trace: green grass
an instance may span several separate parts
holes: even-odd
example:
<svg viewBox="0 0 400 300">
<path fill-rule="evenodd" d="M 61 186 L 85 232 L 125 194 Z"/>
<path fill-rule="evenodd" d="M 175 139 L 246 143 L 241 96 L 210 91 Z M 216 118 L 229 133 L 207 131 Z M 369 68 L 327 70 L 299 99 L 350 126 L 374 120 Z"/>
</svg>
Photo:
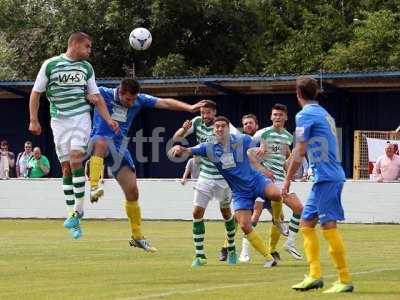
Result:
<svg viewBox="0 0 400 300">
<path fill-rule="evenodd" d="M 83 221 L 84 237 L 77 241 L 71 239 L 59 220 L 0 220 L 0 299 L 173 299 L 291 299 L 400 299 L 400 244 L 398 240 L 400 225 L 343 225 L 341 228 L 348 251 L 348 258 L 355 286 L 355 293 L 343 295 L 322 295 L 321 291 L 303 292 L 295 292 L 290 289 L 291 285 L 301 280 L 307 271 L 306 261 L 296 262 L 281 250 L 283 261 L 278 267 L 271 269 L 262 269 L 263 259 L 252 250 L 252 263 L 229 266 L 216 260 L 223 241 L 223 222 L 207 222 L 206 227 L 206 252 L 208 256 L 208 265 L 198 269 L 190 269 L 193 252 L 190 222 L 154 221 L 144 222 L 142 229 L 160 251 L 154 255 L 128 247 L 128 229 L 125 221 Z M 323 240 L 321 247 L 321 255 L 325 285 L 329 286 L 336 278 L 335 271 L 327 254 L 326 244 Z M 256 228 L 264 234 L 269 224 L 263 223 Z"/>
</svg>

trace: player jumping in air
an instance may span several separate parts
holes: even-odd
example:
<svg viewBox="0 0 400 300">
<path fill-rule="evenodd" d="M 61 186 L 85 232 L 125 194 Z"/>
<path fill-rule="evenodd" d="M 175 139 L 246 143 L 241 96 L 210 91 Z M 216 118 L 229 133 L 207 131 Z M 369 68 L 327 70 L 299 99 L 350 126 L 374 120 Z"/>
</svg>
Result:
<svg viewBox="0 0 400 300">
<path fill-rule="evenodd" d="M 99 113 L 99 111 L 95 109 L 93 120 L 93 129 L 91 135 L 92 140 L 94 144 L 94 152 L 90 159 L 89 166 L 90 170 L 91 202 L 96 202 L 104 193 L 103 187 L 99 183 L 104 166 L 104 163 L 111 168 L 114 176 L 124 192 L 125 198 L 125 210 L 129 221 L 131 232 L 130 246 L 141 248 L 148 252 L 153 252 L 157 251 L 144 237 L 141 230 L 141 212 L 138 200 L 139 196 L 136 178 L 135 167 L 131 156 L 127 148 L 126 136 L 131 125 L 136 116 L 143 107 L 192 112 L 193 113 L 197 112 L 204 103 L 204 100 L 192 105 L 174 99 L 166 98 L 159 98 L 146 94 L 139 93 L 140 89 L 139 83 L 134 79 L 123 79 L 117 88 L 112 88 L 100 87 L 99 90 L 105 101 L 112 118 L 118 123 L 121 130 L 120 134 L 115 134 L 108 125 Z"/>
<path fill-rule="evenodd" d="M 86 99 L 96 106 L 97 111 L 101 114 L 110 130 L 118 132 L 118 123 L 112 120 L 96 85 L 94 71 L 90 63 L 86 61 L 91 52 L 92 39 L 86 34 L 81 32 L 75 32 L 69 38 L 67 52 L 49 59 L 42 64 L 30 96 L 30 119 L 29 130 L 37 136 L 41 133 L 41 127 L 38 118 L 38 114 L 41 93 L 45 92 L 50 104 L 51 126 L 57 155 L 61 165 L 63 177 L 63 189 L 69 216 L 64 223 L 64 227 L 70 229 L 71 235 L 75 238 L 81 237 L 82 233 L 80 221 L 83 216 L 85 184 L 85 176 L 82 162 L 89 140 L 91 127 L 90 112 L 91 108 Z"/>
</svg>

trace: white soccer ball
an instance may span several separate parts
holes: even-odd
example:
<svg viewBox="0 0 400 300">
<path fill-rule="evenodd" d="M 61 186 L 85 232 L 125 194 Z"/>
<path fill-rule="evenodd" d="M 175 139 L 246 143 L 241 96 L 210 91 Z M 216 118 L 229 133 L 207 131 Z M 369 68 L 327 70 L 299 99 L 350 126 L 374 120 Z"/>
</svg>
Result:
<svg viewBox="0 0 400 300">
<path fill-rule="evenodd" d="M 130 34 L 129 38 L 129 42 L 132 47 L 137 50 L 145 50 L 149 48 L 151 44 L 152 40 L 152 36 L 150 32 L 145 28 L 135 28 Z"/>
</svg>

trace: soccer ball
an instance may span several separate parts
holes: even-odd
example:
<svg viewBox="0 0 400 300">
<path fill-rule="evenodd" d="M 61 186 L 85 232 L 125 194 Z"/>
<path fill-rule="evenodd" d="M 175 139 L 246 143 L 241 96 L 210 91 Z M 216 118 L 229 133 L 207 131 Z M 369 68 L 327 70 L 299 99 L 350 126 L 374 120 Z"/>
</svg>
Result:
<svg viewBox="0 0 400 300">
<path fill-rule="evenodd" d="M 149 48 L 151 44 L 152 41 L 152 37 L 150 31 L 145 28 L 135 28 L 130 34 L 129 38 L 129 42 L 132 47 L 137 50 L 145 50 Z"/>
</svg>

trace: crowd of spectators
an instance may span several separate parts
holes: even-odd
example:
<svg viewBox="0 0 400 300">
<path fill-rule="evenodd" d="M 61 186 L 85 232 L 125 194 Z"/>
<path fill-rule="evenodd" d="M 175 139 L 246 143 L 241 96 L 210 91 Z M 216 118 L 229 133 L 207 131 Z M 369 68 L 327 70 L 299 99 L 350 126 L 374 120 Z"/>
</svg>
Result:
<svg viewBox="0 0 400 300">
<path fill-rule="evenodd" d="M 50 164 L 48 158 L 41 153 L 41 149 L 38 147 L 33 148 L 33 143 L 27 140 L 24 144 L 24 149 L 18 154 L 16 158 L 14 153 L 9 149 L 9 144 L 5 139 L 0 142 L 1 149 L 0 170 L 0 179 L 8 179 L 16 177 L 19 178 L 39 178 L 44 177 L 48 175 L 50 171 Z"/>
</svg>

